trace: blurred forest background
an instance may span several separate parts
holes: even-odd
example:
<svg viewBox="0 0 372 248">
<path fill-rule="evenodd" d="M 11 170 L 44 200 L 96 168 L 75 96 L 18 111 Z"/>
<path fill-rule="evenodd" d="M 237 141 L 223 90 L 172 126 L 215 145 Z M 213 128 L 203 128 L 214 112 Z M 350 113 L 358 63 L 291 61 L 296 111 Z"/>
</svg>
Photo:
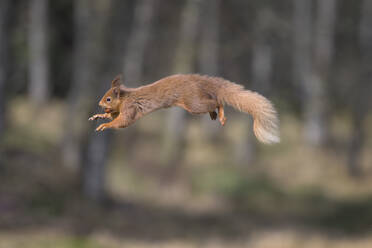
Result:
<svg viewBox="0 0 372 248">
<path fill-rule="evenodd" d="M 366 0 L 126 0 L 0 0 L 0 247 L 281 247 L 372 247 L 372 99 L 372 0 Z M 274 102 L 280 117 L 282 143 L 268 147 L 258 143 L 252 133 L 250 116 L 227 109 L 227 123 L 224 128 L 207 116 L 192 116 L 177 108 L 158 111 L 145 117 L 127 129 L 94 133 L 97 122 L 88 122 L 88 116 L 101 111 L 97 103 L 116 75 L 122 73 L 127 87 L 136 87 L 175 73 L 198 73 L 223 77 L 263 94 Z"/>
</svg>

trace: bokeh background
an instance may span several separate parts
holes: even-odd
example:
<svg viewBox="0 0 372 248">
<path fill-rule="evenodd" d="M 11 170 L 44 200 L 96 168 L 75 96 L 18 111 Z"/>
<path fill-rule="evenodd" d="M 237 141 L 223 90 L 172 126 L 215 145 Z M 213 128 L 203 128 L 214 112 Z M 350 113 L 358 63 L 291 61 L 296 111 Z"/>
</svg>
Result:
<svg viewBox="0 0 372 248">
<path fill-rule="evenodd" d="M 90 247 L 246 247 L 259 248 L 372 247 L 372 120 L 371 113 L 372 81 L 372 0 L 232 0 L 0 0 L 0 247 Z M 224 77 L 261 93 L 273 101 L 279 113 L 282 143 L 270 146 L 259 144 L 252 133 L 251 117 L 227 108 L 227 125 L 222 127 L 207 116 L 192 116 L 177 108 L 156 111 L 126 129 L 97 133 L 93 131 L 100 122 L 87 122 L 88 116 L 101 111 L 96 104 L 117 74 L 122 74 L 127 87 L 136 87 L 175 73 L 198 73 Z"/>
</svg>

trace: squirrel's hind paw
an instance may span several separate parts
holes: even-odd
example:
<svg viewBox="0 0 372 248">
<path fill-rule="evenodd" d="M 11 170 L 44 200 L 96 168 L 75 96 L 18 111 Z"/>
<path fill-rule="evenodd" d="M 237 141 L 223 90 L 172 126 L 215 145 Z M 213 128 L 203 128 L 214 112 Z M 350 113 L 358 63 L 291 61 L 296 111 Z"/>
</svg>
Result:
<svg viewBox="0 0 372 248">
<path fill-rule="evenodd" d="M 210 117 L 212 120 L 216 120 L 217 118 L 217 114 L 214 110 L 213 112 L 209 112 L 210 116 Z"/>
</svg>

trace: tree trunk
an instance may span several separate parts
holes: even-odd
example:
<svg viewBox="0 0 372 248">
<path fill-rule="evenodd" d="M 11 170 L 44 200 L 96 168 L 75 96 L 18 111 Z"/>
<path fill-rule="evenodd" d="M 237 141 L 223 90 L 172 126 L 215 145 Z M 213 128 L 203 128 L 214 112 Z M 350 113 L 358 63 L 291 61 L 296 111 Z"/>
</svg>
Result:
<svg viewBox="0 0 372 248">
<path fill-rule="evenodd" d="M 318 0 L 318 6 L 316 24 L 316 30 L 314 39 L 314 58 L 312 70 L 312 74 L 310 78 L 309 84 L 305 85 L 305 90 L 308 100 L 305 107 L 305 136 L 308 142 L 313 145 L 322 145 L 326 144 L 329 138 L 328 124 L 328 120 L 327 116 L 328 112 L 328 106 L 326 86 L 329 80 L 329 73 L 333 52 L 333 44 L 334 28 L 336 13 L 336 0 Z"/>
<path fill-rule="evenodd" d="M 350 176 L 360 176 L 362 173 L 361 163 L 362 151 L 365 141 L 365 128 L 366 110 L 364 106 L 360 109 L 358 109 L 353 106 L 352 121 L 353 128 L 352 132 L 352 136 L 350 141 L 348 159 L 348 168 Z M 357 101 L 353 103 L 359 102 L 365 105 L 366 101 Z M 364 97 L 363 95 L 358 97 Z M 358 96 L 353 96 L 356 97 Z"/>
<path fill-rule="evenodd" d="M 301 95 L 300 99 L 301 99 L 302 108 L 304 109 L 303 113 L 307 113 L 308 105 L 310 104 L 309 99 L 308 89 L 311 84 L 310 77 L 311 79 L 311 44 L 312 16 L 311 12 L 312 6 L 312 1 L 308 0 L 294 0 L 294 7 L 295 5 L 294 14 L 294 56 L 293 60 L 294 76 L 294 80 Z M 305 135 L 307 138 L 307 133 L 309 133 L 305 127 Z M 305 126 L 310 126 L 307 122 Z M 311 121 L 306 118 L 305 121 Z"/>
<path fill-rule="evenodd" d="M 91 96 L 93 97 L 92 88 L 89 84 L 94 78 L 93 74 L 97 68 L 94 66 L 92 50 L 98 45 L 95 42 L 95 36 L 93 35 L 92 14 L 92 7 L 88 0 L 79 0 L 74 2 L 74 25 L 75 41 L 74 45 L 72 85 L 68 98 L 68 102 L 70 111 L 66 121 L 66 133 L 63 147 L 64 159 L 64 164 L 71 168 L 78 170 L 83 160 L 82 141 L 86 135 L 87 124 L 85 120 L 90 116 L 87 112 L 92 101 Z"/>
<path fill-rule="evenodd" d="M 200 71 L 203 74 L 214 76 L 218 76 L 219 70 L 218 66 L 219 48 L 219 18 L 220 0 L 206 0 L 202 2 L 202 12 L 201 21 L 202 19 L 200 34 L 201 38 L 198 56 Z M 208 115 L 203 115 L 203 133 L 205 134 L 205 138 L 211 142 L 217 136 L 217 132 L 219 129 L 219 125 L 218 121 L 213 122 Z"/>
<path fill-rule="evenodd" d="M 195 52 L 196 36 L 197 36 L 200 14 L 201 0 L 187 0 L 186 4 L 183 9 L 181 16 L 181 24 L 178 45 L 175 56 L 174 67 L 174 73 L 189 73 L 193 71 Z M 177 162 L 181 156 L 180 152 L 182 144 L 184 141 L 182 137 L 182 132 L 185 128 L 185 111 L 178 108 L 171 108 L 168 112 L 166 127 L 164 131 L 162 158 L 162 162 L 171 165 Z"/>
<path fill-rule="evenodd" d="M 261 93 L 261 94 L 266 95 L 270 91 L 271 85 L 270 86 L 272 71 L 272 47 L 265 41 L 260 38 L 258 38 L 253 47 L 252 69 L 253 81 L 253 88 Z"/>
<path fill-rule="evenodd" d="M 359 28 L 359 43 L 361 54 L 360 77 L 359 81 L 353 88 L 354 90 L 351 97 L 352 101 L 352 105 L 353 131 L 349 149 L 348 164 L 349 171 L 351 175 L 356 176 L 361 175 L 361 163 L 362 151 L 365 141 L 365 131 L 366 127 L 365 124 L 367 113 L 371 106 L 370 92 L 372 91 L 371 81 L 372 75 L 372 71 L 371 67 L 372 61 L 372 1 L 368 0 L 364 0 L 362 6 L 361 20 Z"/>
<path fill-rule="evenodd" d="M 111 5 L 111 1 L 87 0 L 78 0 L 74 2 L 75 6 L 75 11 L 74 15 L 75 23 L 75 44 L 73 78 L 73 83 L 69 97 L 69 115 L 66 121 L 66 136 L 63 146 L 63 157 L 66 165 L 80 171 L 81 176 L 82 192 L 86 197 L 95 201 L 101 201 L 105 198 L 104 189 L 104 167 L 107 156 L 107 146 L 109 137 L 108 133 L 100 134 L 95 133 L 93 126 L 89 124 L 87 119 L 96 107 L 98 101 L 97 96 L 102 95 L 103 91 L 102 80 L 108 80 L 108 76 L 100 72 L 101 70 L 107 72 L 110 65 L 108 60 L 113 58 L 106 54 L 105 45 L 106 37 L 111 37 L 112 33 L 106 34 L 111 29 L 107 29 L 109 16 Z"/>
<path fill-rule="evenodd" d="M 139 87 L 143 78 L 143 74 L 145 55 L 153 28 L 154 24 L 155 7 L 158 0 L 138 0 L 135 5 L 134 12 L 134 18 L 127 44 L 126 43 L 125 54 L 123 61 L 123 71 L 125 84 L 129 87 Z M 134 126 L 128 134 L 125 141 L 126 144 L 132 144 L 131 147 L 135 148 L 138 141 L 138 137 L 140 134 L 137 126 Z M 132 152 L 128 153 L 132 155 Z"/>
<path fill-rule="evenodd" d="M 297 87 L 301 93 L 301 100 L 304 102 L 301 104 L 305 105 L 304 101 L 306 101 L 305 99 L 304 90 L 305 86 L 309 84 L 309 80 L 311 72 L 311 41 L 312 19 L 311 11 L 312 7 L 312 1 L 308 0 L 294 0 L 294 15 L 293 19 L 294 31 L 294 51 L 293 55 L 294 81 Z"/>
<path fill-rule="evenodd" d="M 106 196 L 105 187 L 105 180 L 106 172 L 105 165 L 107 161 L 109 143 L 111 139 L 111 133 L 107 132 L 96 134 L 98 133 L 92 133 L 89 138 L 89 142 L 86 149 L 85 156 L 81 173 L 82 189 L 83 195 L 92 200 L 99 202 L 104 201 Z"/>
<path fill-rule="evenodd" d="M 318 0 L 317 20 L 315 25 L 314 50 L 312 50 L 312 12 L 312 1 L 306 0 L 295 0 L 294 27 L 294 41 L 295 45 L 294 60 L 294 67 L 295 81 L 298 82 L 303 94 L 301 97 L 305 124 L 304 133 L 305 138 L 309 144 L 316 145 L 321 145 L 325 144 L 328 138 L 328 123 L 326 116 L 328 107 L 326 89 L 325 85 L 329 79 L 328 74 L 333 52 L 333 40 L 336 6 L 335 0 Z M 312 51 L 314 51 L 314 60 L 312 60 Z"/>
<path fill-rule="evenodd" d="M 5 104 L 6 104 L 5 84 L 7 80 L 8 64 L 8 55 L 9 43 L 8 45 L 9 37 L 9 29 L 8 25 L 9 23 L 9 18 L 10 4 L 11 4 L 10 0 L 2 0 L 0 3 L 0 140 L 1 140 L 4 132 L 5 122 Z"/>
<path fill-rule="evenodd" d="M 135 87 L 139 84 L 142 79 L 143 69 L 143 63 L 145 56 L 145 51 L 150 35 L 152 31 L 154 11 L 156 0 L 138 0 L 135 7 L 133 24 L 126 50 L 126 54 L 124 58 L 124 68 L 123 70 L 125 79 L 133 83 L 127 86 Z"/>
<path fill-rule="evenodd" d="M 219 10 L 220 0 L 206 0 L 202 2 L 202 8 L 203 12 L 202 14 L 201 33 L 201 40 L 199 54 L 199 59 L 200 69 L 201 73 L 211 75 L 213 76 L 218 74 L 218 62 L 219 40 Z"/>
<path fill-rule="evenodd" d="M 194 67 L 195 57 L 196 38 L 198 31 L 198 27 L 200 16 L 201 0 L 187 0 L 182 12 L 181 17 L 181 24 L 179 36 L 178 44 L 175 56 L 174 67 L 173 69 L 174 73 L 188 73 L 192 72 Z"/>
<path fill-rule="evenodd" d="M 31 101 L 36 105 L 42 105 L 46 103 L 49 97 L 48 80 L 49 80 L 48 35 L 48 0 L 30 0 L 30 18 L 28 34 L 29 52 L 29 96 Z"/>
<path fill-rule="evenodd" d="M 271 26 L 271 20 L 270 16 L 272 15 L 271 10 L 267 9 L 263 9 L 258 12 L 257 19 L 255 23 L 255 38 L 253 46 L 252 70 L 253 82 L 253 89 L 259 91 L 262 95 L 267 95 L 270 90 L 271 86 L 272 66 L 272 47 L 269 42 L 268 38 L 272 29 Z"/>
</svg>

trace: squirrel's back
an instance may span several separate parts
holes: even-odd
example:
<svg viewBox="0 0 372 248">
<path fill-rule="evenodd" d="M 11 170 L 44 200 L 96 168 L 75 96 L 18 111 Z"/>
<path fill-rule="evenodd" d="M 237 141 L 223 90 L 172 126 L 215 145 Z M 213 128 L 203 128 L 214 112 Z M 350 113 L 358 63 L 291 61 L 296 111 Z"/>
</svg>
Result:
<svg viewBox="0 0 372 248">
<path fill-rule="evenodd" d="M 253 129 L 256 136 L 262 143 L 277 143 L 280 141 L 278 128 L 279 122 L 275 108 L 269 100 L 260 94 L 249 90 L 245 90 L 243 86 L 219 77 L 213 77 L 193 74 L 191 75 L 175 75 L 170 77 L 170 78 L 180 82 L 184 89 L 196 87 L 198 89 L 216 99 L 217 103 L 222 105 L 227 104 L 243 112 L 249 113 L 253 117 L 254 121 Z"/>
<path fill-rule="evenodd" d="M 179 106 L 184 106 L 184 102 L 196 102 L 203 98 L 211 99 L 216 101 L 217 106 L 222 106 L 226 104 L 230 105 L 240 111 L 248 113 L 253 116 L 254 122 L 253 130 L 256 136 L 262 143 L 275 143 L 280 142 L 278 126 L 279 123 L 276 111 L 270 101 L 259 93 L 248 90 L 245 90 L 243 86 L 219 77 L 213 77 L 196 74 L 178 74 L 166 77 L 150 85 L 145 86 L 151 88 L 151 92 L 155 94 L 158 99 L 167 99 L 168 106 L 175 105 L 180 102 Z"/>
<path fill-rule="evenodd" d="M 231 89 L 243 89 L 243 87 L 241 86 L 219 77 L 213 77 L 204 75 L 194 74 L 176 74 L 161 79 L 150 85 L 154 87 L 159 88 L 163 91 L 169 92 L 171 90 L 174 92 L 186 93 L 192 91 L 193 93 L 198 92 L 202 93 L 206 93 L 214 97 L 218 100 L 218 95 L 223 94 L 223 90 L 228 88 Z"/>
</svg>

